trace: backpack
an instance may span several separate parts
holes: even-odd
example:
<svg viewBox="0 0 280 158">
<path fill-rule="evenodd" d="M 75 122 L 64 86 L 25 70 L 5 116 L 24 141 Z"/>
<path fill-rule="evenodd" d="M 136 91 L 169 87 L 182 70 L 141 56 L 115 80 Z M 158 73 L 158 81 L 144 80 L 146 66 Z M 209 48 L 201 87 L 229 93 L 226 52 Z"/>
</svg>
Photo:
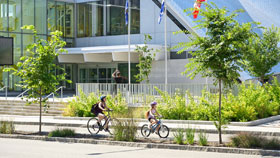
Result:
<svg viewBox="0 0 280 158">
<path fill-rule="evenodd" d="M 99 102 L 98 102 L 94 104 L 93 104 L 91 108 L 91 113 L 95 113 L 96 109 L 98 108 Z"/>
</svg>

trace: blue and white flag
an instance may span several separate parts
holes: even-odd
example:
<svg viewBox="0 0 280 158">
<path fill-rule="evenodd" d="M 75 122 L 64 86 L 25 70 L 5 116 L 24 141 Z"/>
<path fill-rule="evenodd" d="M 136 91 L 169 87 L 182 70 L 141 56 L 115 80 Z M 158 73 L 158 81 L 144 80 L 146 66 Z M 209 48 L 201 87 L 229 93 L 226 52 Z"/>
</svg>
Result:
<svg viewBox="0 0 280 158">
<path fill-rule="evenodd" d="M 129 14 L 128 16 L 129 12 L 129 0 L 126 0 L 125 9 L 125 21 L 127 26 L 128 22 L 128 20 L 129 16 L 128 18 Z"/>
<path fill-rule="evenodd" d="M 159 25 L 161 22 L 164 11 L 165 0 L 162 0 L 161 8 L 160 13 L 158 20 Z"/>
</svg>

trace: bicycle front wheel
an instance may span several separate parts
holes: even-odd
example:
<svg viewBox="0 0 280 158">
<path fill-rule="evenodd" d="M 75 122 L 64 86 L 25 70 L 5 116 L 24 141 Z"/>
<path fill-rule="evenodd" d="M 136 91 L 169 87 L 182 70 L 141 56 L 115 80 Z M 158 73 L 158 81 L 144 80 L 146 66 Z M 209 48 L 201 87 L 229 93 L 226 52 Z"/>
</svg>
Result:
<svg viewBox="0 0 280 158">
<path fill-rule="evenodd" d="M 108 125 L 108 131 L 107 132 L 111 135 L 115 134 L 114 133 L 114 130 L 115 126 L 119 124 L 120 122 L 120 121 L 114 118 L 110 118 Z"/>
<path fill-rule="evenodd" d="M 167 138 L 169 134 L 169 129 L 166 125 L 162 125 L 159 129 L 158 133 L 161 139 L 162 138 Z"/>
<path fill-rule="evenodd" d="M 92 118 L 88 120 L 87 127 L 88 130 L 91 135 L 96 134 L 100 133 L 99 132 L 99 127 L 97 123 L 98 119 L 96 118 Z"/>
<path fill-rule="evenodd" d="M 144 124 L 141 129 L 141 132 L 142 136 L 146 137 L 150 137 L 149 136 L 151 132 L 151 131 L 148 126 L 147 124 Z"/>
</svg>

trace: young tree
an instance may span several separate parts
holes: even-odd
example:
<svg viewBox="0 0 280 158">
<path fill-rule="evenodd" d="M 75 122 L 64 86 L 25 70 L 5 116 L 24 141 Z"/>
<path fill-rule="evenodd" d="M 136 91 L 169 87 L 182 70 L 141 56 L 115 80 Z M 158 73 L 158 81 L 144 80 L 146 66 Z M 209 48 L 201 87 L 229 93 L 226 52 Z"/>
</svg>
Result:
<svg viewBox="0 0 280 158">
<path fill-rule="evenodd" d="M 244 51 L 243 58 L 240 63 L 243 69 L 249 72 L 251 76 L 257 77 L 262 84 L 263 85 L 264 85 L 271 75 L 271 69 L 275 66 L 280 62 L 280 48 L 278 45 L 280 41 L 280 29 L 276 27 L 272 26 L 271 28 L 267 28 L 264 32 L 262 36 L 257 34 L 255 36 L 251 37 L 249 41 L 247 46 Z"/>
<path fill-rule="evenodd" d="M 34 26 L 31 25 L 27 26 L 23 26 L 22 29 L 26 29 L 32 31 L 36 40 L 36 42 L 27 46 L 26 50 L 29 54 L 20 58 L 20 62 L 17 63 L 18 69 L 12 68 L 5 69 L 5 71 L 12 71 L 14 75 L 18 76 L 22 78 L 21 85 L 17 85 L 25 89 L 30 89 L 28 94 L 27 99 L 31 99 L 32 97 L 34 103 L 40 103 L 39 134 L 41 134 L 41 129 L 42 107 L 42 103 L 46 104 L 47 100 L 42 98 L 43 95 L 49 94 L 55 91 L 60 81 L 66 80 L 65 77 L 64 69 L 56 65 L 54 62 L 59 54 L 67 51 L 63 48 L 66 44 L 66 42 L 62 41 L 60 37 L 62 36 L 62 32 L 59 31 L 51 32 L 51 36 L 49 40 L 39 39 L 37 32 Z M 54 74 L 56 70 L 61 70 L 64 72 L 59 75 Z M 66 82 L 71 82 L 70 80 Z"/>
<path fill-rule="evenodd" d="M 152 66 L 152 62 L 154 59 L 156 54 L 152 53 L 153 49 L 149 49 L 147 45 L 147 41 L 148 42 L 152 40 L 152 38 L 149 34 L 145 34 L 144 46 L 136 46 L 136 52 L 140 53 L 139 54 L 139 64 L 138 64 L 135 66 L 139 68 L 139 73 L 134 77 L 136 78 L 138 82 L 142 82 L 142 81 L 146 80 L 146 83 L 149 83 L 149 75 L 151 71 Z"/>
<path fill-rule="evenodd" d="M 237 10 L 229 14 L 229 11 L 225 8 L 220 9 L 214 3 L 206 4 L 206 8 L 200 10 L 201 20 L 196 21 L 199 23 L 196 27 L 199 29 L 203 29 L 206 30 L 206 37 L 201 37 L 194 34 L 193 35 L 190 42 L 186 43 L 179 43 L 177 47 L 184 47 L 178 53 L 182 52 L 185 50 L 196 48 L 196 51 L 190 52 L 194 58 L 190 59 L 188 64 L 186 66 L 186 70 L 184 74 L 193 79 L 196 75 L 200 74 L 204 77 L 214 77 L 216 85 L 218 82 L 219 90 L 219 116 L 214 119 L 219 121 L 215 124 L 218 130 L 219 134 L 219 143 L 222 144 L 221 130 L 222 126 L 221 107 L 222 82 L 226 86 L 232 85 L 235 80 L 239 77 L 239 72 L 240 68 L 237 64 L 237 61 L 240 60 L 242 52 L 240 49 L 246 45 L 246 39 L 251 36 L 251 31 L 252 27 L 251 23 L 247 23 L 239 24 L 234 18 L 243 10 Z"/>
</svg>

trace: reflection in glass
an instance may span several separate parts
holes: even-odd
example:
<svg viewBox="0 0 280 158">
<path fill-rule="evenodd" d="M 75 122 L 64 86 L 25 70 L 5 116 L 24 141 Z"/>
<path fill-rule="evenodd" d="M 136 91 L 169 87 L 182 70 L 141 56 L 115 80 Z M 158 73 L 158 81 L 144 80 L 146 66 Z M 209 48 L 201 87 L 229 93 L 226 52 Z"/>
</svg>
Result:
<svg viewBox="0 0 280 158">
<path fill-rule="evenodd" d="M 0 31 L 7 31 L 8 25 L 8 11 L 7 4 L 7 0 L 0 0 Z"/>
<path fill-rule="evenodd" d="M 74 37 L 74 5 L 69 3 L 66 3 L 66 7 L 65 22 L 65 37 Z"/>
<path fill-rule="evenodd" d="M 108 5 L 107 8 L 107 34 L 110 35 L 116 35 L 127 34 L 127 26 L 125 23 L 125 13 L 124 15 L 125 7 L 125 0 L 117 0 L 119 1 L 111 0 L 107 0 Z M 131 34 L 135 34 L 140 33 L 140 1 L 138 0 L 132 0 L 131 3 Z"/>
<path fill-rule="evenodd" d="M 31 44 L 34 43 L 34 38 L 32 34 L 23 34 L 23 54 L 24 56 L 28 56 L 29 55 L 27 51 L 26 52 L 26 47 Z"/>
<path fill-rule="evenodd" d="M 98 78 L 97 69 L 89 69 L 89 83 L 97 83 Z"/>
<path fill-rule="evenodd" d="M 57 30 L 61 31 L 63 34 L 64 37 L 65 35 L 65 3 L 63 2 L 56 2 L 56 20 Z"/>
<path fill-rule="evenodd" d="M 13 34 L 15 33 L 11 34 L 8 36 L 13 37 L 14 47 L 14 62 L 15 64 L 20 61 L 21 53 L 21 36 L 23 35 L 19 34 Z"/>
<path fill-rule="evenodd" d="M 22 24 L 23 22 L 22 26 L 27 25 L 34 25 L 34 0 L 24 0 L 24 2 L 22 4 Z M 31 31 L 31 30 L 23 30 L 23 32 L 33 33 Z"/>
<path fill-rule="evenodd" d="M 86 72 L 87 74 L 87 69 L 80 69 L 80 83 L 86 83 L 87 81 L 87 77 Z"/>
<path fill-rule="evenodd" d="M 103 15 L 104 17 L 103 9 L 104 11 L 103 0 L 95 2 L 92 2 L 88 3 L 92 5 L 93 25 L 93 36 L 100 36 L 104 35 L 103 32 L 104 22 L 103 22 L 104 20 Z"/>
<path fill-rule="evenodd" d="M 88 37 L 92 36 L 92 6 L 89 4 L 78 4 L 77 7 L 78 5 L 77 10 L 78 8 L 77 13 L 78 22 L 77 35 L 79 37 Z"/>
<path fill-rule="evenodd" d="M 21 0 L 9 0 L 9 14 L 8 12 L 9 20 L 9 31 L 17 32 L 21 32 L 20 28 L 21 26 Z"/>
<path fill-rule="evenodd" d="M 55 19 L 56 21 L 55 16 L 56 12 L 55 11 L 55 4 L 54 0 L 48 0 L 48 12 L 47 10 L 48 16 L 47 14 L 48 18 L 48 31 L 49 33 L 56 30 L 56 24 Z"/>
<path fill-rule="evenodd" d="M 46 34 L 46 15 L 47 17 L 46 10 L 47 6 L 46 5 L 46 0 L 35 0 L 35 13 L 36 11 L 35 16 L 36 14 L 35 21 L 36 24 L 35 25 L 37 30 L 39 34 Z"/>
</svg>

